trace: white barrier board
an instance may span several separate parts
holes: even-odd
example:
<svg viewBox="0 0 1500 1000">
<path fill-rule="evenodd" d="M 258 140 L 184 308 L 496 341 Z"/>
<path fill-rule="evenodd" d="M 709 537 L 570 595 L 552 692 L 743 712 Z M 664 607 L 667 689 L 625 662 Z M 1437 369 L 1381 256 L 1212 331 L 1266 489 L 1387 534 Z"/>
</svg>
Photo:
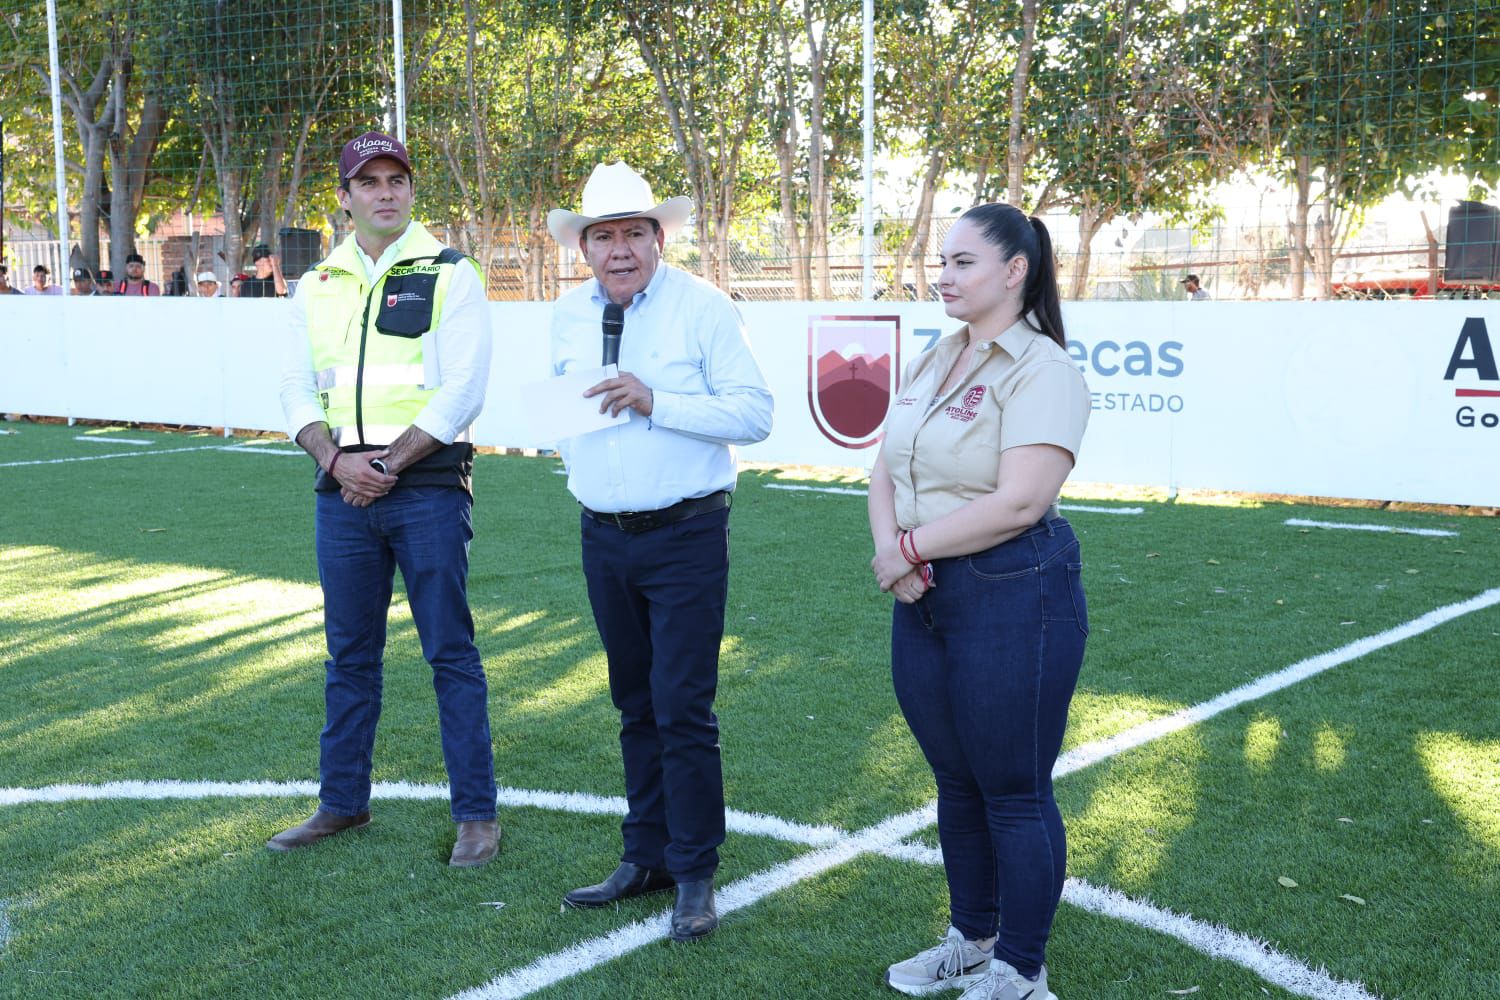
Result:
<svg viewBox="0 0 1500 1000">
<path fill-rule="evenodd" d="M 1164 303 L 1076 302 L 1064 306 L 1070 350 L 1094 393 L 1094 410 L 1074 478 L 1085 481 L 1481 505 L 1500 505 L 1500 302 Z M 15 296 L 0 299 L 0 412 L 283 430 L 277 394 L 286 306 L 284 302 Z M 742 303 L 750 341 L 776 399 L 775 429 L 767 441 L 741 450 L 745 458 L 777 463 L 849 466 L 873 462 L 885 398 L 908 362 L 957 325 L 934 303 Z M 550 445 L 532 438 L 521 410 L 519 386 L 548 374 L 548 303 L 493 303 L 495 348 L 486 407 L 474 431 L 479 444 L 514 447 Z"/>
</svg>

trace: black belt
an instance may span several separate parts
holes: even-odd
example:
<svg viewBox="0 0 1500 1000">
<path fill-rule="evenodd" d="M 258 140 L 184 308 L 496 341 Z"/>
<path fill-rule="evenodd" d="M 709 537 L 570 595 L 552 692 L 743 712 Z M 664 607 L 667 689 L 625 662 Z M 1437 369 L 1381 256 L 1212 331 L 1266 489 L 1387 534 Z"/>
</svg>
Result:
<svg viewBox="0 0 1500 1000">
<path fill-rule="evenodd" d="M 690 498 L 668 507 L 653 511 L 610 513 L 598 512 L 582 506 L 583 514 L 600 523 L 612 526 L 631 534 L 640 533 L 730 507 L 730 493 L 726 489 L 702 497 Z"/>
</svg>

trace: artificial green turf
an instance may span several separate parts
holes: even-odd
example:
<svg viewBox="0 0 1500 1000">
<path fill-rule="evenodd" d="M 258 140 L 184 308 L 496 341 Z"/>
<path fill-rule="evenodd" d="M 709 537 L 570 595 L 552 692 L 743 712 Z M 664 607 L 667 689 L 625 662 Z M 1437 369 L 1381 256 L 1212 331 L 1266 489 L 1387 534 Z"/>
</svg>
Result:
<svg viewBox="0 0 1500 1000">
<path fill-rule="evenodd" d="M 1069 822 L 1070 873 L 1256 936 L 1345 978 L 1359 979 L 1379 995 L 1418 998 L 1500 996 L 1500 962 L 1492 946 L 1500 914 L 1500 694 L 1496 692 L 1493 655 L 1500 629 L 1500 609 L 1492 607 L 1077 774 L 1059 784 L 1059 802 Z"/>
<path fill-rule="evenodd" d="M 1496 920 L 1494 789 L 1469 761 L 1496 766 L 1495 610 L 1456 622 L 1059 783 L 1077 875 L 1274 942 L 1290 955 L 1366 982 L 1384 996 L 1483 995 L 1495 980 L 1478 941 Z M 300 457 L 204 452 L 5 468 L 3 463 L 136 450 L 72 440 L 78 433 L 156 440 L 153 449 L 219 446 L 219 438 L 10 424 L 0 455 L 0 787 L 147 778 L 314 780 L 324 655 L 311 530 L 310 462 Z M 644 913 L 556 923 L 560 891 L 607 871 L 619 847 L 615 820 L 508 809 L 505 863 L 476 875 L 507 908 L 471 915 L 442 861 L 449 829 L 442 803 L 376 803 L 377 824 L 354 841 L 280 859 L 259 844 L 310 808 L 302 799 L 0 806 L 0 995 L 447 995 Z M 1150 503 L 1142 517 L 1069 514 L 1082 539 L 1093 633 L 1066 745 L 1106 736 L 1483 590 L 1500 549 L 1495 520 L 1286 506 L 1219 508 Z M 872 586 L 862 497 L 764 490 L 785 477 L 771 470 L 742 473 L 732 518 L 732 576 L 719 693 L 726 789 L 732 807 L 854 830 L 931 800 L 933 783 L 889 690 L 888 601 Z M 616 722 L 578 563 L 577 510 L 552 459 L 480 457 L 469 592 L 490 682 L 498 780 L 511 787 L 621 794 Z M 637 974 L 659 984 L 651 996 L 875 995 L 880 969 L 942 933 L 945 895 L 937 870 L 867 857 L 732 915 L 720 937 L 694 949 L 652 948 L 553 989 L 551 996 L 619 995 Z M 1146 931 L 1063 908 L 1051 961 L 1067 997 L 1152 995 L 1201 983 L 1211 995 L 1261 995 L 1254 975 Z M 375 780 L 443 782 L 430 677 L 399 590 L 390 630 Z M 1312 821 L 1351 774 L 1384 809 L 1443 803 L 1433 822 L 1321 831 Z M 1325 865 L 1286 871 L 1301 887 L 1281 890 L 1269 859 L 1309 857 L 1346 839 L 1340 891 L 1368 898 L 1362 909 L 1324 890 Z M 1289 516 L 1458 529 L 1456 540 L 1289 528 Z M 801 848 L 732 836 L 720 884 L 795 854 Z M 1382 882 L 1417 900 L 1392 912 Z M 1308 913 L 1279 910 L 1315 895 Z M 1297 710 L 1318 722 L 1288 727 Z M 726 974 L 706 985 L 705 964 Z"/>
</svg>

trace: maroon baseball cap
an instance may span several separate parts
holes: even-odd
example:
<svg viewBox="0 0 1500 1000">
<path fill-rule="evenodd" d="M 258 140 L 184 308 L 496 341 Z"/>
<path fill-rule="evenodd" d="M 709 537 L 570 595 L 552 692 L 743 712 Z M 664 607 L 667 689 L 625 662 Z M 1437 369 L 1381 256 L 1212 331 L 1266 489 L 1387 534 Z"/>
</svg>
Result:
<svg viewBox="0 0 1500 1000">
<path fill-rule="evenodd" d="M 374 159 L 385 157 L 397 161 L 410 173 L 412 169 L 406 148 L 399 140 L 385 133 L 370 131 L 346 143 L 341 153 L 339 169 L 341 178 L 346 180 L 353 177 L 361 168 Z"/>
</svg>

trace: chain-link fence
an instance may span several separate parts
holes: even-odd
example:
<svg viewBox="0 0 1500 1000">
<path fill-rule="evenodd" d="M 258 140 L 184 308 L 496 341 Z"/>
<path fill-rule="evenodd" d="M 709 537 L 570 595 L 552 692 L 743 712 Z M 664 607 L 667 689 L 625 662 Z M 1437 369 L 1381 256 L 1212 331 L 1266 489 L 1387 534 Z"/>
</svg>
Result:
<svg viewBox="0 0 1500 1000">
<path fill-rule="evenodd" d="M 417 217 L 488 266 L 493 297 L 547 299 L 586 275 L 575 254 L 552 243 L 544 219 L 550 207 L 575 207 L 593 164 L 623 158 L 650 178 L 659 196 L 689 194 L 697 205 L 692 225 L 669 246 L 669 257 L 747 299 L 858 298 L 863 270 L 863 5 L 857 0 L 643 0 L 625 5 L 587 0 L 236 1 L 202 0 L 55 0 L 59 67 L 50 69 L 47 2 L 0 0 L 0 101 L 5 250 L 14 277 L 30 261 L 122 271 L 126 254 L 140 251 L 152 276 L 250 272 L 255 244 L 270 244 L 293 276 L 348 233 L 333 194 L 339 145 L 368 128 L 405 129 L 417 171 Z M 976 201 L 1010 200 L 1049 220 L 1067 296 L 1111 298 L 1180 296 L 1179 278 L 1193 272 L 1217 298 L 1486 292 L 1500 277 L 1477 267 L 1450 283 L 1448 215 L 1460 200 L 1492 201 L 1500 170 L 1500 0 L 1058 0 L 879 0 L 873 17 L 875 295 L 927 298 L 943 233 L 959 211 Z M 58 242 L 53 123 L 61 122 L 67 234 Z M 1476 206 L 1464 239 L 1481 242 L 1494 217 Z"/>
</svg>

